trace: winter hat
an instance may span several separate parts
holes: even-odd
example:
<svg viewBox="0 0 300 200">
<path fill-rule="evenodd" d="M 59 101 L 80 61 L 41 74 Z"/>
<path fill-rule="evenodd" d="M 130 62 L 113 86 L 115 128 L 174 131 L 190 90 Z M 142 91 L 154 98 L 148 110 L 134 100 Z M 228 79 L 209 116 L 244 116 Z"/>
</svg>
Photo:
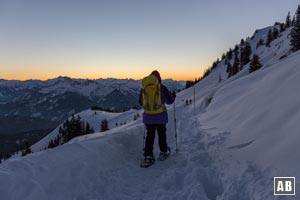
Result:
<svg viewBox="0 0 300 200">
<path fill-rule="evenodd" d="M 157 70 L 153 70 L 155 71 L 152 71 L 151 75 L 155 75 L 158 79 L 160 83 L 161 81 L 161 79 L 160 74 Z"/>
</svg>

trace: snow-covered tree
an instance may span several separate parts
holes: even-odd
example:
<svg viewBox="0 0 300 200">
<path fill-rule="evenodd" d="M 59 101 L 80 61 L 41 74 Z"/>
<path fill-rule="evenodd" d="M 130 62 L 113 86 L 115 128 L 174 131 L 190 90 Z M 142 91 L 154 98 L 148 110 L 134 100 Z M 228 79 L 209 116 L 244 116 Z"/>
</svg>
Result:
<svg viewBox="0 0 300 200">
<path fill-rule="evenodd" d="M 30 143 L 27 141 L 26 141 L 24 146 L 24 150 L 22 152 L 22 156 L 24 156 L 28 154 L 32 153 L 30 146 Z"/>
<path fill-rule="evenodd" d="M 194 85 L 196 83 L 193 81 L 187 81 L 185 87 L 186 89 Z"/>
<path fill-rule="evenodd" d="M 225 53 L 223 53 L 221 59 L 222 60 L 224 60 L 226 56 L 225 57 Z"/>
<path fill-rule="evenodd" d="M 219 83 L 222 82 L 222 78 L 219 72 L 219 77 L 218 81 Z"/>
<path fill-rule="evenodd" d="M 292 47 L 292 51 L 294 52 L 299 50 L 300 48 L 300 5 L 298 5 L 298 8 L 295 15 L 295 20 L 294 25 L 291 31 L 290 43 Z"/>
<path fill-rule="evenodd" d="M 277 38 L 279 34 L 279 32 L 277 28 L 275 27 L 274 26 L 273 33 L 273 40 Z"/>
<path fill-rule="evenodd" d="M 280 32 L 282 32 L 286 30 L 285 25 L 286 24 L 282 23 L 280 25 Z"/>
<path fill-rule="evenodd" d="M 250 62 L 250 57 L 252 52 L 251 47 L 249 43 L 250 42 L 245 42 L 244 46 L 245 47 L 241 48 L 241 52 L 240 65 L 241 63 L 240 68 L 243 69 L 243 66 L 249 62 Z"/>
<path fill-rule="evenodd" d="M 89 134 L 94 133 L 94 131 L 93 127 L 90 127 L 90 125 L 87 121 L 85 129 L 85 134 Z"/>
<path fill-rule="evenodd" d="M 243 38 L 242 38 L 240 42 L 240 46 L 243 46 L 245 42 Z"/>
<path fill-rule="evenodd" d="M 294 26 L 295 22 L 295 16 L 293 16 L 292 22 L 292 26 Z"/>
<path fill-rule="evenodd" d="M 227 66 L 226 72 L 229 73 L 231 69 L 232 66 L 230 62 L 229 63 L 228 61 Z"/>
<path fill-rule="evenodd" d="M 266 46 L 269 47 L 270 47 L 270 44 L 273 40 L 273 34 L 271 29 L 270 29 L 267 36 Z"/>
<path fill-rule="evenodd" d="M 235 55 L 238 55 L 239 51 L 239 46 L 237 45 L 236 44 L 234 50 L 233 50 Z"/>
<path fill-rule="evenodd" d="M 261 37 L 260 39 L 257 43 L 256 48 L 260 47 L 260 46 L 264 45 L 264 41 Z"/>
<path fill-rule="evenodd" d="M 108 123 L 107 119 L 103 119 L 101 122 L 101 126 L 100 124 L 101 128 L 101 130 L 99 131 L 103 132 L 109 130 L 108 125 Z"/>
<path fill-rule="evenodd" d="M 257 70 L 262 67 L 262 64 L 260 63 L 260 59 L 258 55 L 254 54 L 252 59 L 250 63 L 249 69 L 249 73 L 251 73 Z"/>
<path fill-rule="evenodd" d="M 234 62 L 232 68 L 232 75 L 234 75 L 238 73 L 240 68 L 240 61 L 238 56 L 235 56 Z"/>
<path fill-rule="evenodd" d="M 230 48 L 228 52 L 226 54 L 227 59 L 230 60 L 232 59 L 232 54 L 233 56 L 232 51 L 232 49 Z"/>
<path fill-rule="evenodd" d="M 89 122 L 85 123 L 78 114 L 77 118 L 73 115 L 70 120 L 68 119 L 64 122 L 62 126 L 59 127 L 58 135 L 52 140 L 49 142 L 48 147 L 49 148 L 53 148 L 55 147 L 63 144 L 66 143 L 75 137 L 83 135 L 88 134 L 94 133 L 94 128 L 90 126 Z"/>
<path fill-rule="evenodd" d="M 290 12 L 288 12 L 288 14 L 286 18 L 285 27 L 288 28 L 291 26 L 291 21 Z"/>
</svg>

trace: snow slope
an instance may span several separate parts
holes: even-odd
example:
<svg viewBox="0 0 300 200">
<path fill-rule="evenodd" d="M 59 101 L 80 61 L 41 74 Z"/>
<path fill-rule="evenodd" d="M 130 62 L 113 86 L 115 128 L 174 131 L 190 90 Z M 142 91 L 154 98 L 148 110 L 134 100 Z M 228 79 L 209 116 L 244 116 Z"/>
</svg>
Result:
<svg viewBox="0 0 300 200">
<path fill-rule="evenodd" d="M 198 121 L 191 112 L 192 107 L 186 109 L 184 102 L 178 101 L 178 129 L 180 133 L 180 150 L 178 154 L 173 154 L 167 161 L 158 163 L 148 169 L 143 169 L 139 167 L 142 152 L 143 126 L 140 119 L 126 124 L 121 128 L 116 128 L 104 133 L 99 133 L 75 139 L 67 144 L 57 148 L 33 154 L 20 159 L 11 159 L 0 165 L 0 184 L 5 186 L 0 189 L 1 195 L 3 199 L 86 199 L 198 199 L 215 199 L 217 195 L 222 194 L 222 185 L 219 180 L 220 176 L 205 148 L 205 144 L 201 141 L 202 135 L 197 128 L 186 134 L 188 129 Z M 169 132 L 168 137 L 170 145 L 174 149 L 173 121 L 169 122 L 168 128 Z M 172 118 L 172 109 L 168 108 L 171 120 Z M 155 153 L 158 154 L 157 147 Z"/>
<path fill-rule="evenodd" d="M 0 165 L 0 189 L 1 199 L 8 200 L 70 200 L 158 199 L 165 200 L 172 199 L 229 200 L 249 200 L 300 199 L 299 186 L 300 171 L 298 171 L 300 163 L 296 152 L 300 152 L 299 137 L 298 133 L 300 114 L 300 98 L 298 90 L 300 83 L 300 52 L 289 55 L 283 59 L 278 59 L 283 55 L 288 53 L 288 41 L 284 38 L 289 32 L 284 32 L 281 37 L 271 43 L 271 48 L 256 49 L 260 52 L 264 67 L 251 74 L 247 74 L 247 66 L 238 74 L 226 80 L 224 60 L 220 62 L 217 68 L 207 77 L 192 88 L 183 91 L 177 95 L 176 104 L 176 112 L 179 150 L 178 154 L 173 152 L 168 160 L 159 162 L 147 169 L 140 168 L 139 164 L 142 157 L 144 127 L 140 118 L 136 121 L 129 122 L 125 125 L 114 128 L 104 133 L 97 133 L 76 138 L 63 146 L 35 153 L 22 158 L 15 158 L 6 161 Z M 273 196 L 273 176 L 296 176 L 296 196 L 292 197 Z M 174 132 L 173 107 L 169 105 L 168 110 L 170 120 L 167 127 L 169 145 L 175 150 Z M 193 99 L 194 89 L 196 102 L 190 106 L 185 105 L 185 99 Z M 85 118 L 93 118 L 90 111 L 85 111 Z M 155 155 L 159 154 L 157 142 L 155 142 Z M 276 56 L 269 56 L 271 51 L 276 52 Z M 222 82 L 217 81 L 220 74 L 222 78 Z M 255 33 L 262 35 L 266 30 Z M 281 48 L 275 46 L 281 42 Z"/>
<path fill-rule="evenodd" d="M 277 63 L 271 67 L 263 69 L 242 78 L 223 87 L 217 91 L 206 114 L 202 116 L 203 122 L 209 126 L 216 127 L 220 130 L 224 130 L 228 131 L 232 134 L 227 138 L 228 142 L 228 147 L 236 160 L 252 160 L 256 161 L 263 168 L 274 167 L 281 171 L 281 176 L 295 176 L 300 177 L 300 161 L 297 154 L 293 153 L 300 150 L 298 146 L 300 139 L 299 130 L 300 108 L 300 95 L 299 91 L 300 75 L 300 51 L 286 59 Z"/>
<path fill-rule="evenodd" d="M 75 115 L 76 118 L 79 115 L 81 119 L 83 119 L 86 124 L 87 121 L 90 125 L 90 126 L 94 128 L 95 132 L 100 132 L 100 127 L 101 121 L 105 119 L 108 120 L 108 128 L 111 129 L 120 126 L 121 129 L 125 124 L 134 120 L 134 116 L 138 114 L 141 116 L 142 112 L 138 110 L 132 109 L 124 112 L 118 113 L 113 113 L 102 111 L 94 111 L 90 109 L 89 110 L 83 111 Z M 61 123 L 58 127 L 51 132 L 44 138 L 32 146 L 31 149 L 34 153 L 35 152 L 43 150 L 48 147 L 48 145 L 50 141 L 55 139 L 58 134 L 59 128 L 59 127 L 63 125 Z"/>
</svg>

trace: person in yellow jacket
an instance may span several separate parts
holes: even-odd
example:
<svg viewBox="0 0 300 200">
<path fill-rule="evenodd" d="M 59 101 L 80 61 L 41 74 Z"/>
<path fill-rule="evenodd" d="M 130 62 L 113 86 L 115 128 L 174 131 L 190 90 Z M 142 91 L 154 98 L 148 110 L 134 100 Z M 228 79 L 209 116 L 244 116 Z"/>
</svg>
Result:
<svg viewBox="0 0 300 200">
<path fill-rule="evenodd" d="M 153 148 L 155 137 L 156 130 L 157 131 L 160 150 L 161 152 L 159 156 L 168 156 L 170 153 L 170 149 L 167 144 L 166 133 L 166 125 L 168 122 L 168 117 L 167 110 L 165 104 L 172 104 L 175 100 L 176 96 L 175 92 L 171 93 L 161 82 L 161 78 L 159 72 L 155 69 L 150 75 L 150 76 L 143 79 L 143 87 L 141 90 L 139 98 L 139 104 L 143 107 L 144 111 L 143 116 L 143 123 L 145 124 L 147 131 L 144 153 L 144 159 L 142 165 L 145 167 L 149 166 L 155 162 L 155 158 L 153 154 Z M 148 86 L 154 88 L 152 90 L 147 88 Z M 153 92 L 153 94 L 150 93 Z"/>
</svg>

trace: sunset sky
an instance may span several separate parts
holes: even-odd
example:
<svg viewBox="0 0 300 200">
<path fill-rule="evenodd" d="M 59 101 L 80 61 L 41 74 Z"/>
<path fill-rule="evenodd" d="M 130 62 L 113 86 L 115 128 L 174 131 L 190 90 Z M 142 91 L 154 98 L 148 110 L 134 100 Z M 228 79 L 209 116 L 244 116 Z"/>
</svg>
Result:
<svg viewBox="0 0 300 200">
<path fill-rule="evenodd" d="M 171 78 L 179 80 L 192 80 L 196 77 L 200 77 L 204 69 L 208 67 L 223 53 L 242 39 L 252 35 L 256 29 L 262 28 L 274 24 L 275 21 L 284 22 L 288 12 L 293 16 L 299 2 L 298 0 L 217 0 L 104 0 L 0 0 L 0 78 L 7 79 L 43 79 L 53 78 L 61 75 L 77 78 L 131 78 L 138 79 L 143 77 L 155 69 L 159 70 L 163 78 Z"/>
</svg>

